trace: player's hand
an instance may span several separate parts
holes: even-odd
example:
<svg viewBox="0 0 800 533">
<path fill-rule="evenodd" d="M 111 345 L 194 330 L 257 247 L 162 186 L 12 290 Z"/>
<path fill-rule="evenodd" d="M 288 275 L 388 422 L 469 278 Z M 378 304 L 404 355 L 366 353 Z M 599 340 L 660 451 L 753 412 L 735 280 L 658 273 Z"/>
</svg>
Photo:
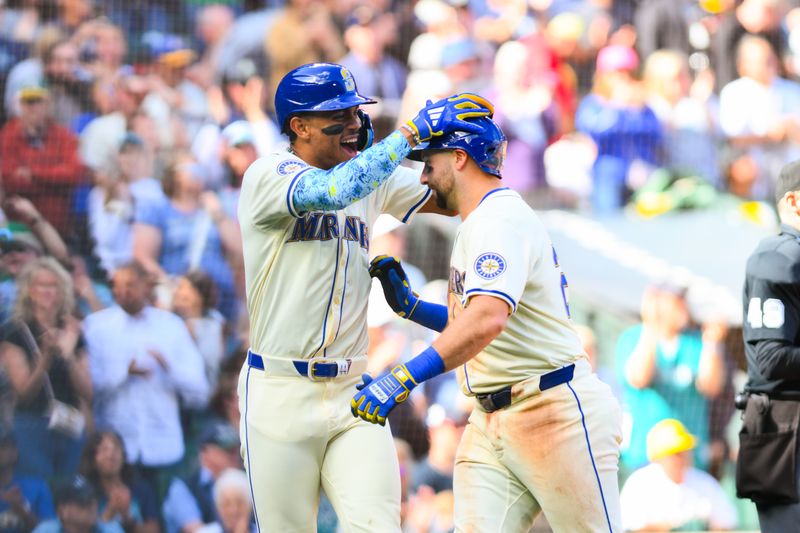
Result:
<svg viewBox="0 0 800 533">
<path fill-rule="evenodd" d="M 429 100 L 424 108 L 417 115 L 406 124 L 413 129 L 420 141 L 427 141 L 434 137 L 457 131 L 463 131 L 473 133 L 482 133 L 483 127 L 468 121 L 468 119 L 493 115 L 494 108 L 490 102 L 481 96 L 471 93 L 462 93 L 442 99 L 433 103 Z"/>
<path fill-rule="evenodd" d="M 386 301 L 395 313 L 406 319 L 410 317 L 419 302 L 419 297 L 411 288 L 406 275 L 400 263 L 396 258 L 386 255 L 379 255 L 371 261 L 369 269 L 370 276 L 378 279 L 382 286 Z"/>
<path fill-rule="evenodd" d="M 397 365 L 390 371 L 385 373 L 374 380 L 368 374 L 362 375 L 363 383 L 357 386 L 358 391 L 351 401 L 351 411 L 354 416 L 375 424 L 385 425 L 386 419 L 393 408 L 398 404 L 407 400 L 411 391 L 418 383 L 412 378 L 405 365 Z"/>
</svg>

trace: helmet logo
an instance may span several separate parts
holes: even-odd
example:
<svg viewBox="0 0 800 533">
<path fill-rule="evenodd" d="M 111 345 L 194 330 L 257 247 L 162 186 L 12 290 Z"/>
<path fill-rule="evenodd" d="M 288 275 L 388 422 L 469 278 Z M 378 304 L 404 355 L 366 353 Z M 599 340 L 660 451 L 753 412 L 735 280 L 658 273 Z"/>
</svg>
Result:
<svg viewBox="0 0 800 533">
<path fill-rule="evenodd" d="M 350 92 L 355 90 L 355 83 L 354 79 L 352 75 L 346 68 L 342 68 L 341 71 L 342 76 L 345 86 L 346 91 Z"/>
</svg>

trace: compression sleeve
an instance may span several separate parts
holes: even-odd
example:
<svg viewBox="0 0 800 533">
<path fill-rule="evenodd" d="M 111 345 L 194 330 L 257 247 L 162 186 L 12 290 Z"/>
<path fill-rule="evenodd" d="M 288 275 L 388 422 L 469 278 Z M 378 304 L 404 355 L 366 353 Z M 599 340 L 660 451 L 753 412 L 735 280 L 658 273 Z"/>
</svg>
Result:
<svg viewBox="0 0 800 533">
<path fill-rule="evenodd" d="M 304 213 L 314 210 L 339 210 L 368 195 L 384 182 L 394 171 L 411 150 L 409 143 L 400 132 L 395 132 L 352 159 L 329 170 L 311 168 L 300 176 L 292 194 L 293 205 L 298 213 Z"/>
</svg>

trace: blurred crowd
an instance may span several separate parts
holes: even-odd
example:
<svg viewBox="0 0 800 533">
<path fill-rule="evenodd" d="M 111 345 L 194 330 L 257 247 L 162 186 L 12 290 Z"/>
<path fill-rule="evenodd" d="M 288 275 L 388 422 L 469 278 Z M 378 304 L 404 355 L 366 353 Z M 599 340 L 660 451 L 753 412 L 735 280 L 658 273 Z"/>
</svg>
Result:
<svg viewBox="0 0 800 533">
<path fill-rule="evenodd" d="M 368 109 L 379 140 L 428 100 L 468 90 L 490 98 L 509 142 L 503 180 L 537 207 L 571 209 L 603 218 L 624 212 L 646 218 L 682 209 L 721 209 L 752 224 L 773 226 L 772 189 L 779 168 L 800 155 L 800 7 L 795 0 L 5 0 L 0 0 L 0 276 L 0 531 L 70 531 L 253 531 L 250 496 L 238 451 L 237 377 L 249 343 L 236 207 L 243 173 L 256 158 L 287 146 L 274 121 L 273 94 L 280 77 L 296 66 L 313 61 L 336 61 L 352 71 L 360 92 L 380 101 Z M 630 529 L 701 527 L 722 529 L 748 526 L 746 509 L 735 509 L 730 487 L 732 400 L 736 370 L 736 333 L 721 322 L 696 323 L 689 314 L 684 287 L 665 281 L 645 290 L 639 323 L 619 334 L 612 363 L 596 369 L 614 387 L 627 410 L 621 473 L 639 488 L 623 489 L 623 518 Z M 404 526 L 409 533 L 452 530 L 452 472 L 455 448 L 472 404 L 460 396 L 451 376 L 435 379 L 391 417 L 403 480 Z M 396 221 L 382 218 L 373 230 L 370 254 L 404 256 L 411 284 L 435 302 L 446 297 L 441 264 L 447 261 L 447 235 L 433 224 L 407 230 Z M 370 371 L 380 372 L 431 340 L 428 332 L 395 318 L 378 294 L 370 303 Z M 579 326 L 588 353 L 611 333 Z M 322 498 L 319 531 L 336 531 L 335 514 Z M 640 495 L 662 491 L 664 506 L 649 512 Z"/>
</svg>

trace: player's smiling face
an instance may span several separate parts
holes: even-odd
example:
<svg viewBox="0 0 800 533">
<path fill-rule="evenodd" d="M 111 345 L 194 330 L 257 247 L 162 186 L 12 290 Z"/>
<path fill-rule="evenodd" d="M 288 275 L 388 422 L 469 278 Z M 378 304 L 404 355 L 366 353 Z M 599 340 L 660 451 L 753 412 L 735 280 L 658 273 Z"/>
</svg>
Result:
<svg viewBox="0 0 800 533">
<path fill-rule="evenodd" d="M 345 109 L 333 111 L 313 113 L 304 113 L 298 117 L 302 119 L 305 135 L 301 136 L 301 140 L 308 143 L 311 149 L 311 155 L 314 161 L 307 161 L 320 169 L 328 169 L 351 159 L 357 155 L 357 143 L 361 121 L 357 114 L 358 106 Z"/>
<path fill-rule="evenodd" d="M 455 195 L 455 178 L 452 166 L 453 151 L 433 151 L 425 153 L 423 156 L 424 167 L 421 175 L 420 182 L 424 185 L 426 185 L 436 193 L 435 197 L 437 206 L 443 209 L 456 210 L 457 207 Z"/>
</svg>

